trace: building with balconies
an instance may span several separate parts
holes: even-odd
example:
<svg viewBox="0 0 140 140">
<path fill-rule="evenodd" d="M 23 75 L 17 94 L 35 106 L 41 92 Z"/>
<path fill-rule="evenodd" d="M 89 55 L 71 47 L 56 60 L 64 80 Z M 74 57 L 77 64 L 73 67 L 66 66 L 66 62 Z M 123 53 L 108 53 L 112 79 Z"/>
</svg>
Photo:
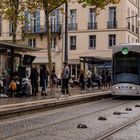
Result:
<svg viewBox="0 0 140 140">
<path fill-rule="evenodd" d="M 71 70 L 71 74 L 77 76 L 79 75 L 80 69 L 86 70 L 89 66 L 95 69 L 94 65 L 96 65 L 96 69 L 106 66 L 110 65 L 108 62 L 103 64 L 99 63 L 101 59 L 102 60 L 111 60 L 112 46 L 118 44 L 122 43 L 137 42 L 139 41 L 139 25 L 136 18 L 139 13 L 139 0 L 121 0 L 119 4 L 113 5 L 109 5 L 97 15 L 95 10 L 92 6 L 84 8 L 74 0 L 68 3 L 68 62 Z M 46 30 L 44 10 L 38 10 L 34 13 L 30 13 L 27 11 L 25 11 L 25 15 L 27 22 L 25 20 L 25 27 L 22 31 L 20 30 L 17 31 L 17 42 L 21 42 L 26 45 L 34 48 L 38 47 L 43 49 L 39 52 L 31 53 L 37 58 L 32 62 L 40 67 L 42 65 L 47 65 L 48 61 L 47 50 L 47 39 Z M 61 74 L 62 64 L 64 60 L 64 56 L 65 52 L 64 48 L 65 28 L 65 14 L 60 13 L 59 8 L 50 13 L 50 18 L 51 38 L 52 58 L 53 64 L 56 68 L 56 72 L 59 76 Z M 0 40 L 5 40 L 7 41 L 12 40 L 12 27 L 9 21 L 4 20 L 0 17 Z M 2 60 L 0 63 L 3 67 Z M 82 64 L 85 62 L 86 66 Z M 127 18 L 132 17 L 134 18 Z"/>
<path fill-rule="evenodd" d="M 69 20 L 68 43 L 68 48 L 69 52 L 68 59 L 72 75 L 78 76 L 80 69 L 82 69 L 86 71 L 89 67 L 95 69 L 93 70 L 97 70 L 102 67 L 106 66 L 110 66 L 110 64 L 108 60 L 111 60 L 112 54 L 112 46 L 117 44 L 133 42 L 138 42 L 139 40 L 139 28 L 138 23 L 136 17 L 139 13 L 139 2 L 140 0 L 121 0 L 119 4 L 113 5 L 108 5 L 104 10 L 100 11 L 100 14 L 96 14 L 96 10 L 92 7 L 88 7 L 84 8 L 79 4 L 75 1 L 70 2 L 68 5 Z M 96 60 L 103 60 L 102 63 L 97 63 L 100 62 Z M 83 65 L 83 62 L 85 62 L 85 65 Z"/>
</svg>

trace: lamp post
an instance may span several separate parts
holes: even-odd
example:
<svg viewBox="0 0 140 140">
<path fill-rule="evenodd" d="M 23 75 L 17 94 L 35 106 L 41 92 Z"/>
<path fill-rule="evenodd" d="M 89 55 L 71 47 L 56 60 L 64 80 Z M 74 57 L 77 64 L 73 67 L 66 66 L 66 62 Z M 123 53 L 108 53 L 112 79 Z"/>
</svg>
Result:
<svg viewBox="0 0 140 140">
<path fill-rule="evenodd" d="M 68 3 L 66 0 L 65 7 L 65 46 L 64 49 L 65 47 L 64 52 L 64 61 L 68 61 Z"/>
</svg>

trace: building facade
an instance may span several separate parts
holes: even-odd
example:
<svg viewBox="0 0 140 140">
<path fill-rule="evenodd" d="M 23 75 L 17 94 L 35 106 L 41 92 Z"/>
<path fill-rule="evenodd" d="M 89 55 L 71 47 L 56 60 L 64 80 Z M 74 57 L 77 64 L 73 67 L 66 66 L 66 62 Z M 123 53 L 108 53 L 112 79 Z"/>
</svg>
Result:
<svg viewBox="0 0 140 140">
<path fill-rule="evenodd" d="M 81 68 L 86 71 L 87 68 L 92 66 L 88 65 L 84 66 L 80 61 L 83 62 L 82 58 L 92 58 L 104 60 L 107 59 L 111 59 L 112 50 L 112 46 L 117 44 L 133 42 L 139 42 L 139 24 L 137 21 L 139 14 L 139 6 L 140 0 L 121 0 L 119 4 L 113 5 L 109 5 L 97 15 L 95 10 L 93 7 L 89 7 L 83 8 L 82 5 L 77 3 L 76 0 L 74 0 L 68 3 L 68 61 L 71 71 L 71 75 L 78 77 Z M 17 41 L 31 47 L 35 47 L 42 48 L 42 50 L 38 52 L 32 53 L 32 55 L 36 56 L 35 60 L 32 62 L 40 67 L 41 65 L 45 65 L 47 67 L 48 62 L 47 51 L 47 41 L 45 20 L 44 11 L 37 10 L 34 14 L 31 14 L 27 11 L 25 11 L 25 16 L 27 20 L 28 18 L 28 23 L 25 23 L 25 33 L 24 40 L 21 36 L 21 30 L 17 30 Z M 55 67 L 57 75 L 60 76 L 64 59 L 65 49 L 65 14 L 60 13 L 59 8 L 50 14 L 51 39 L 52 57 L 53 66 Z M 4 20 L 0 17 L 0 40 L 8 40 L 6 41 L 12 40 L 12 28 L 9 21 Z M 1 57 L 0 61 L 0 65 L 4 68 L 4 63 Z M 95 68 L 104 66 L 100 64 Z"/>
<path fill-rule="evenodd" d="M 139 40 L 139 28 L 137 20 L 137 16 L 139 12 L 139 0 L 121 0 L 119 4 L 113 5 L 108 5 L 105 9 L 105 10 L 100 11 L 100 15 L 96 15 L 96 11 L 91 7 L 81 8 L 83 7 L 79 4 L 73 1 L 74 2 L 69 3 L 68 9 L 70 18 L 69 19 L 68 45 L 69 51 L 69 63 L 71 67 L 72 76 L 73 75 L 77 76 L 78 75 L 80 66 L 83 70 L 84 69 L 80 64 L 80 57 L 93 57 L 103 59 L 110 58 L 111 60 L 112 50 L 112 46 L 117 44 L 133 42 L 138 42 Z"/>
</svg>

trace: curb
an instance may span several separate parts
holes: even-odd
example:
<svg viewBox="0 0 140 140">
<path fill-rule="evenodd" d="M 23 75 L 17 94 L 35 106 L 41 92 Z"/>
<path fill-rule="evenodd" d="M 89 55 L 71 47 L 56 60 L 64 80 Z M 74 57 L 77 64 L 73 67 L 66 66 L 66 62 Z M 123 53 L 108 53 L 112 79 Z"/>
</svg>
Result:
<svg viewBox="0 0 140 140">
<path fill-rule="evenodd" d="M 21 115 L 23 113 L 35 110 L 44 109 L 56 108 L 68 105 L 70 105 L 86 101 L 93 100 L 99 100 L 99 99 L 111 97 L 111 92 L 109 91 L 99 91 L 101 92 L 92 93 L 88 93 L 84 94 L 76 95 L 71 96 L 57 99 L 57 97 L 52 99 L 47 99 L 34 101 L 23 103 L 12 104 L 0 106 L 0 120 L 2 117 L 3 119 L 5 115 L 6 116 Z"/>
</svg>

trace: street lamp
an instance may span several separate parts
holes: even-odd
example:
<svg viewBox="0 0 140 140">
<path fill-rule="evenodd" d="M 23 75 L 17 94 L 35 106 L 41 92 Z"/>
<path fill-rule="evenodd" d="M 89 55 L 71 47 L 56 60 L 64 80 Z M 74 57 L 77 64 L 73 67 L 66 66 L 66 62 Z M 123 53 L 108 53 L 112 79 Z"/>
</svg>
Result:
<svg viewBox="0 0 140 140">
<path fill-rule="evenodd" d="M 64 56 L 64 61 L 68 61 L 68 3 L 66 0 L 65 7 L 65 43 Z"/>
</svg>

